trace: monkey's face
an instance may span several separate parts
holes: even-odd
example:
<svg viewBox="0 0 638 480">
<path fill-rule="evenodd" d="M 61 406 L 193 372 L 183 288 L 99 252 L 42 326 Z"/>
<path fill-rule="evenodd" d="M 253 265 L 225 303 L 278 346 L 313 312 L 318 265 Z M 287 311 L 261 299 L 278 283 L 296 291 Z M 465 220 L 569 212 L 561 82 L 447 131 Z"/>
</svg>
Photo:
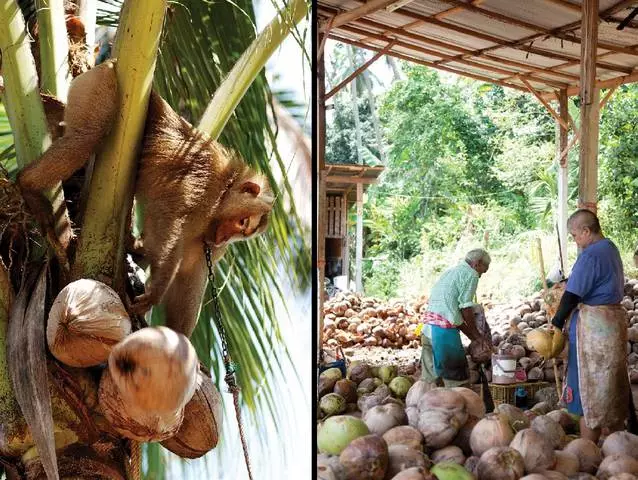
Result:
<svg viewBox="0 0 638 480">
<path fill-rule="evenodd" d="M 219 208 L 209 226 L 204 238 L 207 245 L 219 248 L 234 242 L 248 239 L 265 231 L 268 225 L 268 220 L 274 199 L 267 183 L 263 183 L 264 179 L 260 177 L 261 185 L 252 179 L 241 181 L 232 187 L 223 199 Z"/>
</svg>

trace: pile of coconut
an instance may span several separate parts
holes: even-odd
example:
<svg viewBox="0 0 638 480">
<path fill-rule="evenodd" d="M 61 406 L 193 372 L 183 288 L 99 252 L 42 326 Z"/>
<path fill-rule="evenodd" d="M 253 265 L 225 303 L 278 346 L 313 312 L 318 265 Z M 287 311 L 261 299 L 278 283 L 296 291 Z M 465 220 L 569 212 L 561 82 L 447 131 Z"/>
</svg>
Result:
<svg viewBox="0 0 638 480">
<path fill-rule="evenodd" d="M 481 397 L 469 388 L 439 388 L 421 381 L 413 382 L 409 377 L 393 376 L 392 368 L 374 371 L 367 364 L 357 364 L 351 368 L 345 380 L 338 369 L 327 370 L 321 374 L 323 394 L 319 403 L 319 414 L 323 417 L 318 426 L 317 444 L 318 462 L 317 478 L 324 480 L 570 480 L 629 480 L 638 478 L 638 436 L 623 431 L 614 433 L 601 440 L 599 445 L 578 437 L 578 420 L 566 412 L 541 403 L 526 412 L 507 404 L 498 405 L 494 413 L 486 414 Z"/>
<path fill-rule="evenodd" d="M 200 366 L 195 349 L 187 337 L 166 327 L 146 327 L 133 332 L 129 316 L 117 293 L 103 283 L 83 278 L 69 284 L 57 296 L 49 312 L 46 335 L 49 348 L 55 358 L 66 365 L 80 369 L 91 369 L 100 376 L 99 384 L 87 382 L 87 388 L 96 399 L 90 414 L 106 418 L 100 424 L 107 432 L 142 442 L 161 442 L 164 447 L 184 458 L 198 458 L 214 448 L 218 442 L 221 418 L 221 398 L 208 373 Z"/>
<path fill-rule="evenodd" d="M 329 347 L 345 347 L 380 346 L 390 348 L 417 348 L 421 344 L 414 332 L 419 322 L 415 310 L 398 301 L 383 303 L 377 299 L 370 297 L 363 297 L 359 294 L 351 293 L 339 293 L 324 304 L 323 311 L 324 316 L 323 335 L 324 343 Z"/>
</svg>

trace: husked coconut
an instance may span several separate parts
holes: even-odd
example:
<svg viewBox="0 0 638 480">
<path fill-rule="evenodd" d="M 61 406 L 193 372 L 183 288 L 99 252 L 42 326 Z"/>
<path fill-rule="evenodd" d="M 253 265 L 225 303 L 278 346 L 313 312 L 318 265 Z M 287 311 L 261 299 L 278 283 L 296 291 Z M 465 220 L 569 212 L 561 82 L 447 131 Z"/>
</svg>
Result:
<svg viewBox="0 0 638 480">
<path fill-rule="evenodd" d="M 173 413 L 182 408 L 192 397 L 197 384 L 198 360 L 194 349 L 188 338 L 166 327 L 149 327 L 136 331 L 114 347 L 109 357 L 108 366 L 112 379 L 127 405 L 154 413 Z"/>
<path fill-rule="evenodd" d="M 49 312 L 46 333 L 47 343 L 52 354 L 60 361 L 67 365 L 75 367 L 86 367 L 98 365 L 106 362 L 113 347 L 131 333 L 131 322 L 124 306 L 116 292 L 103 283 L 88 279 L 80 279 L 69 284 L 59 292 Z"/>
<path fill-rule="evenodd" d="M 517 480 L 523 476 L 524 472 L 524 464 L 523 459 L 519 452 L 509 447 L 492 447 L 486 451 L 481 455 L 477 469 L 479 480 Z"/>
<path fill-rule="evenodd" d="M 113 428 L 122 436 L 142 442 L 156 442 L 164 440 L 176 434 L 183 420 L 183 407 L 171 412 L 159 412 L 139 407 L 137 404 L 128 402 L 122 397 L 121 392 L 113 380 L 109 369 L 105 369 L 102 374 L 98 394 L 99 407 L 105 417 Z"/>
<path fill-rule="evenodd" d="M 389 460 L 388 468 L 386 474 L 387 478 L 391 478 L 396 475 L 401 471 L 413 467 L 418 467 L 426 469 L 432 464 L 429 459 L 423 452 L 411 449 L 405 445 L 397 444 L 388 446 Z"/>
<path fill-rule="evenodd" d="M 500 414 L 491 414 L 480 420 L 475 426 L 470 436 L 470 444 L 473 454 L 480 457 L 488 450 L 494 447 L 504 447 L 509 445 L 513 438 L 514 434 L 505 416 Z"/>
<path fill-rule="evenodd" d="M 602 460 L 602 453 L 599 447 L 589 439 L 578 438 L 568 443 L 563 450 L 576 455 L 579 461 L 579 472 L 594 473 L 599 466 Z"/>
<path fill-rule="evenodd" d="M 217 445 L 221 429 L 222 417 L 222 408 L 221 397 L 207 371 L 203 371 L 200 366 L 197 385 L 194 395 L 184 408 L 184 419 L 176 434 L 168 439 L 162 442 L 162 446 L 183 458 L 199 458 L 211 450 Z"/>
<path fill-rule="evenodd" d="M 420 431 L 413 427 L 408 425 L 401 425 L 392 428 L 385 432 L 382 437 L 389 446 L 395 444 L 403 444 L 413 449 L 423 451 L 424 438 Z"/>
<path fill-rule="evenodd" d="M 422 467 L 411 467 L 401 471 L 391 478 L 391 480 L 434 480 L 426 468 Z"/>
<path fill-rule="evenodd" d="M 510 426 L 514 432 L 518 432 L 530 426 L 530 421 L 522 410 L 512 405 L 505 403 L 503 403 L 498 405 L 495 409 L 495 413 L 503 415 L 506 417 Z"/>
<path fill-rule="evenodd" d="M 484 417 L 486 412 L 485 406 L 480 396 L 476 392 L 471 389 L 463 387 L 456 387 L 451 389 L 461 394 L 464 398 L 466 406 L 467 413 L 472 416 L 479 418 L 479 419 Z"/>
<path fill-rule="evenodd" d="M 609 480 L 609 478 L 617 474 L 624 473 L 638 474 L 638 461 L 631 457 L 623 454 L 612 454 L 604 458 L 599 467 L 596 476 L 598 479 L 605 480 Z"/>
<path fill-rule="evenodd" d="M 459 447 L 455 446 L 448 446 L 441 449 L 434 451 L 431 456 L 432 461 L 436 464 L 443 463 L 455 463 L 460 465 L 464 464 L 466 458 L 462 451 Z"/>
<path fill-rule="evenodd" d="M 371 433 L 382 435 L 390 429 L 399 425 L 403 425 L 407 423 L 407 417 L 404 408 L 401 406 L 396 404 L 390 403 L 391 404 L 379 405 L 371 408 L 363 414 L 363 419 Z"/>
<path fill-rule="evenodd" d="M 551 442 L 553 448 L 558 449 L 562 448 L 566 439 L 565 433 L 561 426 L 556 421 L 545 415 L 533 419 L 531 423 L 531 428 L 535 430 Z"/>
<path fill-rule="evenodd" d="M 555 453 L 556 459 L 556 463 L 553 468 L 553 470 L 560 472 L 568 476 L 578 473 L 579 469 L 579 460 L 577 456 L 573 453 L 557 450 L 553 453 Z"/>
<path fill-rule="evenodd" d="M 339 457 L 340 462 L 345 472 L 346 478 L 352 479 L 383 480 L 387 470 L 389 462 L 389 458 L 388 447 L 383 439 L 376 435 L 372 434 L 356 438 L 344 448 Z"/>
<path fill-rule="evenodd" d="M 602 452 L 605 457 L 615 454 L 624 454 L 638 460 L 638 436 L 626 431 L 619 431 L 610 434 L 605 440 L 602 446 Z"/>
<path fill-rule="evenodd" d="M 517 433 L 510 444 L 510 447 L 518 451 L 521 455 L 523 459 L 525 467 L 525 471 L 529 473 L 541 472 L 550 468 L 554 465 L 556 458 L 555 459 L 554 449 L 551 443 L 537 432 L 529 427 Z"/>
</svg>

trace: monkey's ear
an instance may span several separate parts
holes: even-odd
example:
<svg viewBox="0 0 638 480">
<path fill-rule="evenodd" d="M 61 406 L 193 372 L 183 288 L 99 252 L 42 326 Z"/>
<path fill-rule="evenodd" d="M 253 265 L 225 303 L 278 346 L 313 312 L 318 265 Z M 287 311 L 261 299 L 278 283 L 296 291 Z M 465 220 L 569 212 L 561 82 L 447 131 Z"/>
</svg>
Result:
<svg viewBox="0 0 638 480">
<path fill-rule="evenodd" d="M 258 184 L 251 181 L 245 181 L 240 187 L 240 193 L 244 193 L 248 192 L 253 194 L 254 196 L 258 196 L 260 192 L 260 187 Z"/>
</svg>

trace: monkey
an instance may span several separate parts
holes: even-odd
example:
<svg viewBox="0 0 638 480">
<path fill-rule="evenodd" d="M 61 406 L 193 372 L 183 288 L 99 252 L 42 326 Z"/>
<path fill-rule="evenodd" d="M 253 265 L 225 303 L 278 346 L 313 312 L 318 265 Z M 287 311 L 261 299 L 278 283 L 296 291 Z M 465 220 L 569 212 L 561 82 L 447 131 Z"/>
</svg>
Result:
<svg viewBox="0 0 638 480">
<path fill-rule="evenodd" d="M 59 182 L 67 179 L 87 162 L 91 154 L 96 151 L 110 130 L 117 113 L 117 80 L 114 68 L 115 61 L 106 61 L 72 80 L 68 95 L 68 102 L 66 107 L 59 101 L 43 96 L 45 111 L 48 127 L 54 139 L 51 145 L 38 160 L 26 166 L 17 174 L 17 182 L 25 201 L 52 243 L 56 252 L 64 252 L 68 242 L 63 240 L 61 248 L 56 242 L 56 238 L 70 239 L 73 235 L 71 225 L 67 223 L 56 236 L 54 215 L 50 203 L 41 191 L 53 187 Z M 58 119 L 63 111 L 63 136 L 60 135 Z"/>
<path fill-rule="evenodd" d="M 160 302 L 165 305 L 167 326 L 190 337 L 195 326 L 206 281 L 206 264 L 203 249 L 205 245 L 211 249 L 214 263 L 221 258 L 229 244 L 258 235 L 266 230 L 274 199 L 267 178 L 248 167 L 240 157 L 192 126 L 173 111 L 167 103 L 153 90 L 150 98 L 145 132 L 136 185 L 136 196 L 146 206 L 143 233 L 143 248 L 151 263 L 151 277 L 147 293 L 136 298 L 133 308 L 136 313 L 144 313 L 150 306 Z"/>
<path fill-rule="evenodd" d="M 156 92 L 151 91 L 134 195 L 145 206 L 142 249 L 150 262 L 151 276 L 145 293 L 136 297 L 131 307 L 132 313 L 143 314 L 153 305 L 161 303 L 166 307 L 166 326 L 190 337 L 195 327 L 206 281 L 205 245 L 211 249 L 213 264 L 221 258 L 229 244 L 261 234 L 266 230 L 274 201 L 273 193 L 267 178 L 253 170 L 236 154 L 196 129 L 176 113 Z M 19 172 L 17 181 L 30 209 L 48 229 L 53 225 L 50 205 L 40 191 L 66 179 L 86 162 L 89 155 L 97 149 L 110 129 L 117 114 L 117 81 L 114 69 L 115 60 L 92 69 L 73 80 L 69 93 L 69 101 L 64 112 L 64 135 L 56 140 L 40 159 Z"/>
</svg>

